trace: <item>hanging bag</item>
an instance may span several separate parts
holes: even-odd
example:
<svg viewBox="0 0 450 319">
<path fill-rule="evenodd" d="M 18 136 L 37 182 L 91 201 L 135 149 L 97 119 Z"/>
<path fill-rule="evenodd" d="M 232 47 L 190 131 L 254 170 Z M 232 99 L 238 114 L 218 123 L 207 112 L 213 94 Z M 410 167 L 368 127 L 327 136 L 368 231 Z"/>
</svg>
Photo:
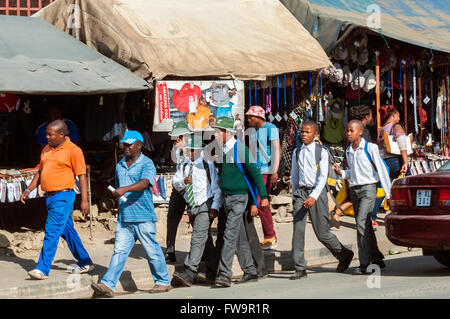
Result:
<svg viewBox="0 0 450 319">
<path fill-rule="evenodd" d="M 398 144 L 394 135 L 392 135 L 392 132 L 395 126 L 396 125 L 402 125 L 399 123 L 397 123 L 393 126 L 391 131 L 389 135 L 386 131 L 382 130 L 383 135 L 383 139 L 387 153 L 397 155 L 401 155 L 401 152 L 399 148 Z M 411 132 L 407 137 L 407 155 L 411 155 L 413 152 L 412 147 L 413 135 Z"/>
</svg>

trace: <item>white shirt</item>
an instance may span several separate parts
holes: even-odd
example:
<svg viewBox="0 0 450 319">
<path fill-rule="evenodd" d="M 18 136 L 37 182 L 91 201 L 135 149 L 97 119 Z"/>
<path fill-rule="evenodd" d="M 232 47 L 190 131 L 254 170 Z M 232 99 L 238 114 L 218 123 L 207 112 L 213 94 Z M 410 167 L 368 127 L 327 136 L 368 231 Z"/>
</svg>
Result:
<svg viewBox="0 0 450 319">
<path fill-rule="evenodd" d="M 317 200 L 324 188 L 327 182 L 329 165 L 328 154 L 326 150 L 322 148 L 321 151 L 321 159 L 319 164 L 320 172 L 317 169 L 317 165 L 315 157 L 316 143 L 314 142 L 306 146 L 303 144 L 300 149 L 299 155 L 299 159 L 296 158 L 296 149 L 293 153 L 291 172 L 292 184 L 292 194 L 300 187 L 315 187 L 309 196 L 310 196 Z"/>
<path fill-rule="evenodd" d="M 349 169 L 342 171 L 342 179 L 348 179 L 350 187 L 363 185 L 381 182 L 383 188 L 388 200 L 390 197 L 391 183 L 389 175 L 380 155 L 379 149 L 377 145 L 372 143 L 368 143 L 367 150 L 376 168 L 376 171 L 364 150 L 365 145 L 367 142 L 361 137 L 361 142 L 355 151 L 352 147 L 352 143 L 346 150 L 347 161 Z"/>
<path fill-rule="evenodd" d="M 213 203 L 211 208 L 217 210 L 221 207 L 221 191 L 218 182 L 218 173 L 213 163 L 209 161 L 207 163 L 209 167 L 209 172 L 211 179 L 211 184 L 209 184 L 209 180 L 206 174 L 206 170 L 205 170 L 202 155 L 198 159 L 193 162 L 190 159 L 186 158 L 186 164 L 181 165 L 174 176 L 172 182 L 176 190 L 181 191 L 185 189 L 187 185 L 184 183 L 184 179 L 188 177 L 191 163 L 193 163 L 192 179 L 194 200 L 196 206 L 200 205 L 206 202 L 209 198 L 213 198 Z M 186 191 L 184 194 L 184 198 L 188 203 L 188 196 Z"/>
</svg>

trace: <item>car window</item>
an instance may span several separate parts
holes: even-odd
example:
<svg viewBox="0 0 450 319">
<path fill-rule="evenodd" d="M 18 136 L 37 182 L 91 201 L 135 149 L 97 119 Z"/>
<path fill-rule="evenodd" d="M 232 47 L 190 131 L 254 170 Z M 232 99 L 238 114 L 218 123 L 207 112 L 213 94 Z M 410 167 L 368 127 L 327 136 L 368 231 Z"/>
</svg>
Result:
<svg viewBox="0 0 450 319">
<path fill-rule="evenodd" d="M 446 162 L 443 166 L 438 169 L 438 171 L 446 171 L 446 172 L 450 171 L 450 160 Z"/>
</svg>

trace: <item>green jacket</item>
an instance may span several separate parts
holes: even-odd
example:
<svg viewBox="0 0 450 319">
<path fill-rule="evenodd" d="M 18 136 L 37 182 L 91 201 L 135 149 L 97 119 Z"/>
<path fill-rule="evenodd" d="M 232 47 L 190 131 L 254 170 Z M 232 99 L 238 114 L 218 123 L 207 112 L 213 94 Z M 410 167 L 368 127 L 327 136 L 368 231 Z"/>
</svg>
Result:
<svg viewBox="0 0 450 319">
<path fill-rule="evenodd" d="M 233 160 L 233 148 L 223 155 L 223 162 L 221 165 L 219 181 L 219 185 L 223 194 L 249 194 L 249 189 L 243 175 L 239 170 Z M 241 143 L 239 143 L 238 148 L 239 157 L 241 160 L 245 171 L 248 178 L 254 181 L 258 189 L 259 194 L 262 199 L 268 198 L 267 191 L 261 174 L 256 165 L 256 162 L 251 155 L 248 147 Z M 242 161 L 245 157 L 245 163 Z"/>
</svg>

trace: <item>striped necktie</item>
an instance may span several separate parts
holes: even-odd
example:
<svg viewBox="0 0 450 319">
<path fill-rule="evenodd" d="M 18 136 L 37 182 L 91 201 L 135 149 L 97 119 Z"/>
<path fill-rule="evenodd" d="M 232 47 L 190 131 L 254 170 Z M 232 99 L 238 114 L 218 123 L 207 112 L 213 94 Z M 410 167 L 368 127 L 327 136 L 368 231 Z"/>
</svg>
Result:
<svg viewBox="0 0 450 319">
<path fill-rule="evenodd" d="M 193 185 L 192 180 L 187 186 L 188 203 L 192 209 L 195 205 L 195 203 L 193 191 Z M 193 163 L 191 163 L 188 177 L 192 178 L 193 167 Z"/>
</svg>

